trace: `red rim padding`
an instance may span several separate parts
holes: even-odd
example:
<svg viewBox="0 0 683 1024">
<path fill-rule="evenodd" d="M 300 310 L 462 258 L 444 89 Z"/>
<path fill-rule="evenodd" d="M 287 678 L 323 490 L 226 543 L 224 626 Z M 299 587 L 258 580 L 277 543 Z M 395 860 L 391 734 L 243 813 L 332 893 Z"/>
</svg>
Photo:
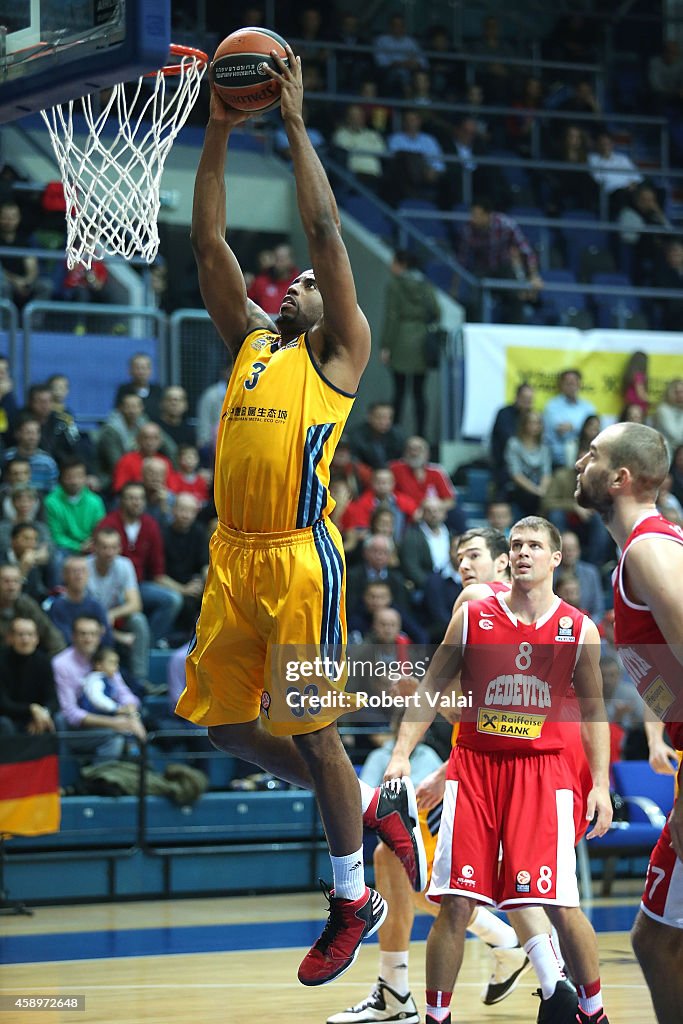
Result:
<svg viewBox="0 0 683 1024">
<path fill-rule="evenodd" d="M 170 53 L 178 57 L 194 57 L 199 63 L 208 64 L 209 60 L 208 55 L 201 50 L 187 46 L 176 44 L 170 44 Z M 178 64 L 167 65 L 160 69 L 161 73 L 167 76 L 172 76 L 180 73 L 181 65 Z"/>
</svg>

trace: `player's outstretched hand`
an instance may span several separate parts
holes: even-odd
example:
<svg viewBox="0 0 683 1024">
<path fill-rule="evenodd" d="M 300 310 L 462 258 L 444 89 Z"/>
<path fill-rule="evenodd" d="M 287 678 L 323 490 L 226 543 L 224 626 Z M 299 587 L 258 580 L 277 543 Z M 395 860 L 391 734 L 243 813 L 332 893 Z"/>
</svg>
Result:
<svg viewBox="0 0 683 1024">
<path fill-rule="evenodd" d="M 249 112 L 235 109 L 225 103 L 218 93 L 213 83 L 210 83 L 211 92 L 210 107 L 210 120 L 219 123 L 224 124 L 232 128 L 245 122 L 252 114 Z"/>
<path fill-rule="evenodd" d="M 446 772 L 447 762 L 444 762 L 441 766 L 425 777 L 416 788 L 416 795 L 418 810 L 427 812 L 439 804 L 443 798 L 445 791 Z"/>
<path fill-rule="evenodd" d="M 384 774 L 383 781 L 387 781 L 405 776 L 410 776 L 411 772 L 411 768 L 409 758 L 399 755 L 393 754 Z"/>
<path fill-rule="evenodd" d="M 278 71 L 266 66 L 265 69 L 270 77 L 279 82 L 281 87 L 281 100 L 280 107 L 283 120 L 293 117 L 302 116 L 303 94 L 303 83 L 300 57 L 295 56 L 290 46 L 286 44 L 285 48 L 289 64 L 286 66 L 275 50 L 271 51 L 271 55 L 277 67 Z"/>
<path fill-rule="evenodd" d="M 592 788 L 588 796 L 586 814 L 586 820 L 590 822 L 597 815 L 595 823 L 592 829 L 586 836 L 587 840 L 604 835 L 608 830 L 612 821 L 613 811 L 608 786 L 598 786 Z"/>
</svg>

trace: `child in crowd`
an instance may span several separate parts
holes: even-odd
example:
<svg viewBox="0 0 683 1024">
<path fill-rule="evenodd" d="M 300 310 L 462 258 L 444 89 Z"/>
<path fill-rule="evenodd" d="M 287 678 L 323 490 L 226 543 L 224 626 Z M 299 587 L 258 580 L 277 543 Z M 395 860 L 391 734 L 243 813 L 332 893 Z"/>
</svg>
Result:
<svg viewBox="0 0 683 1024">
<path fill-rule="evenodd" d="M 85 677 L 79 704 L 83 709 L 95 714 L 114 715 L 120 712 L 121 708 L 115 697 L 114 676 L 119 672 L 119 656 L 113 648 L 102 646 L 94 654 L 92 660 L 92 671 Z"/>
<path fill-rule="evenodd" d="M 200 460 L 198 450 L 194 445 L 183 444 L 179 446 L 177 455 L 178 471 L 177 475 L 179 483 L 178 493 L 192 493 L 203 507 L 209 498 L 209 486 L 206 478 L 207 472 L 199 470 Z"/>
</svg>

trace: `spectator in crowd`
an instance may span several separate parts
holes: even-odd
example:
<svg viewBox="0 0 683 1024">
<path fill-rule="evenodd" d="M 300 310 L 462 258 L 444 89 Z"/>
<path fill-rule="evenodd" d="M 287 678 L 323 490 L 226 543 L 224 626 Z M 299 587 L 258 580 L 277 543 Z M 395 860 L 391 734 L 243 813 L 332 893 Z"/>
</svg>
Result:
<svg viewBox="0 0 683 1024">
<path fill-rule="evenodd" d="M 397 13 L 391 16 L 388 31 L 376 37 L 374 44 L 374 59 L 382 84 L 382 94 L 390 96 L 403 97 L 408 86 L 412 72 L 418 69 L 427 69 L 428 63 L 417 40 L 407 32 L 405 20 L 402 14 Z"/>
<path fill-rule="evenodd" d="M 596 413 L 595 407 L 588 401 L 580 397 L 582 378 L 580 371 L 572 368 L 562 371 L 558 378 L 558 394 L 547 401 L 543 411 L 546 440 L 551 448 L 553 467 L 569 465 L 573 466 L 576 456 L 576 445 L 580 428 L 588 416 Z"/>
<path fill-rule="evenodd" d="M 9 361 L 7 357 L 0 355 L 0 451 L 3 446 L 8 447 L 11 439 L 13 426 L 18 410 L 14 390 L 14 386 L 10 371 Z"/>
<path fill-rule="evenodd" d="M 450 540 L 448 564 L 429 575 L 424 583 L 423 606 L 425 620 L 428 624 L 429 642 L 440 643 L 451 618 L 453 606 L 463 587 L 458 569 L 458 549 L 461 541 L 457 535 Z"/>
<path fill-rule="evenodd" d="M 39 421 L 31 414 L 23 412 L 19 415 L 15 431 L 15 446 L 5 450 L 5 462 L 9 463 L 18 457 L 27 460 L 30 465 L 30 482 L 41 494 L 49 492 L 56 485 L 58 478 L 58 467 L 53 457 L 39 447 L 41 429 Z"/>
<path fill-rule="evenodd" d="M 94 534 L 94 553 L 88 557 L 88 592 L 105 610 L 117 649 L 125 660 L 132 677 L 143 684 L 148 680 L 149 671 L 150 630 L 147 619 L 143 612 L 142 598 L 134 566 L 130 559 L 121 554 L 121 539 L 117 530 L 112 527 L 100 526 Z"/>
<path fill-rule="evenodd" d="M 531 408 L 520 415 L 517 433 L 508 440 L 505 450 L 505 463 L 510 482 L 508 494 L 510 502 L 518 508 L 522 516 L 538 515 L 542 498 L 545 494 L 551 478 L 552 466 L 552 459 L 550 447 L 543 439 L 543 420 L 541 414 Z"/>
<path fill-rule="evenodd" d="M 38 630 L 40 648 L 49 655 L 54 655 L 63 649 L 65 644 L 61 633 L 52 623 L 36 601 L 26 594 L 22 593 L 22 575 L 18 566 L 10 564 L 0 565 L 0 643 L 5 641 L 12 618 L 28 618 L 35 622 Z"/>
<path fill-rule="evenodd" d="M 360 464 L 353 454 L 348 434 L 343 434 L 339 441 L 330 464 L 330 479 L 332 484 L 342 482 L 349 488 L 349 501 L 357 498 L 365 487 L 369 485 L 373 472 L 366 466 Z"/>
<path fill-rule="evenodd" d="M 360 603 L 348 606 L 347 613 L 347 621 L 350 643 L 361 643 L 364 636 L 371 628 L 375 611 L 392 606 L 392 592 L 388 582 L 381 580 L 367 582 L 363 590 Z"/>
<path fill-rule="evenodd" d="M 194 426 L 189 422 L 187 393 L 183 387 L 175 385 L 164 388 L 161 396 L 159 413 L 155 420 L 165 435 L 172 440 L 177 448 L 182 444 L 196 444 L 196 432 Z"/>
<path fill-rule="evenodd" d="M 679 291 L 683 290 L 683 242 L 672 240 L 665 246 L 663 263 L 658 269 L 655 277 L 654 284 L 657 288 Z M 683 297 L 660 299 L 657 304 L 660 311 L 662 329 L 669 331 L 680 331 L 683 320 Z"/>
<path fill-rule="evenodd" d="M 41 604 L 57 584 L 57 576 L 49 553 L 39 547 L 38 531 L 32 522 L 14 524 L 12 528 L 9 547 L 0 556 L 2 563 L 19 567 L 22 579 L 22 589 L 25 594 Z"/>
<path fill-rule="evenodd" d="M 672 38 L 664 42 L 661 53 L 651 58 L 649 63 L 648 74 L 649 85 L 660 109 L 665 112 L 673 110 L 680 112 L 683 95 L 683 61 L 681 57 L 679 43 Z"/>
<path fill-rule="evenodd" d="M 197 442 L 202 458 L 202 464 L 207 465 L 212 463 L 215 450 L 216 437 L 218 428 L 229 375 L 231 367 L 226 367 L 220 380 L 211 385 L 201 393 L 197 406 Z"/>
<path fill-rule="evenodd" d="M 507 145 L 520 156 L 528 159 L 533 157 L 532 146 L 535 132 L 538 126 L 538 116 L 527 111 L 538 111 L 544 106 L 543 84 L 540 78 L 530 75 L 525 78 L 521 87 L 517 98 L 512 102 L 511 106 L 525 112 L 518 115 L 510 115 L 506 120 Z"/>
<path fill-rule="evenodd" d="M 444 153 L 456 156 L 458 163 L 449 165 L 443 181 L 441 205 L 449 208 L 464 201 L 465 194 L 488 195 L 502 205 L 508 201 L 509 188 L 499 168 L 480 163 L 479 157 L 488 156 L 488 136 L 485 124 L 470 114 L 457 116 L 453 122 L 449 134 L 444 140 Z M 464 188 L 469 175 L 469 190 Z M 475 92 L 472 98 L 477 99 L 479 95 Z"/>
<path fill-rule="evenodd" d="M 491 58 L 491 62 L 477 67 L 477 73 L 491 102 L 505 104 L 509 102 L 512 85 L 509 66 L 502 62 L 502 58 L 514 56 L 516 52 L 510 41 L 502 37 L 500 22 L 496 16 L 491 15 L 484 18 L 480 37 L 471 41 L 471 52 L 477 55 Z"/>
<path fill-rule="evenodd" d="M 581 586 L 577 576 L 570 571 L 559 572 L 554 586 L 557 596 L 562 600 L 574 607 L 587 614 L 581 603 Z"/>
<path fill-rule="evenodd" d="M 114 649 L 103 644 L 97 648 L 92 657 L 92 671 L 87 674 L 83 682 L 83 689 L 78 705 L 85 710 L 96 714 L 115 715 L 119 712 L 120 704 L 116 697 L 116 677 L 119 672 L 119 656 Z"/>
<path fill-rule="evenodd" d="M 0 487 L 0 496 L 2 517 L 16 522 L 16 513 L 11 498 L 14 488 L 19 485 L 31 487 L 31 466 L 29 460 L 17 455 L 11 462 L 4 462 L 2 466 L 2 483 Z M 40 514 L 41 509 L 40 503 L 34 515 Z M 34 493 L 38 495 L 37 489 L 33 487 Z"/>
<path fill-rule="evenodd" d="M 659 405 L 655 408 L 652 420 L 653 426 L 663 434 L 672 453 L 683 441 L 683 379 L 675 379 L 667 385 L 664 398 Z"/>
<path fill-rule="evenodd" d="M 595 565 L 586 562 L 581 559 L 581 547 L 577 534 L 571 531 L 565 531 L 562 535 L 562 558 L 561 573 L 565 575 L 575 575 L 580 585 L 580 609 L 598 624 L 604 616 L 605 606 L 605 600 L 599 572 Z"/>
<path fill-rule="evenodd" d="M 248 297 L 270 316 L 276 316 L 279 312 L 283 300 L 290 285 L 300 272 L 295 262 L 291 245 L 287 243 L 282 243 L 275 246 L 273 250 L 272 265 L 264 272 L 257 274 L 248 290 Z"/>
<path fill-rule="evenodd" d="M 664 254 L 667 238 L 671 237 L 672 227 L 660 206 L 655 190 L 649 184 L 643 183 L 637 187 L 631 196 L 629 203 L 621 208 L 618 218 L 621 229 L 620 238 L 622 245 L 622 251 L 627 262 L 631 279 L 637 285 L 642 287 L 653 286 L 664 259 Z M 642 229 L 658 229 L 662 230 L 657 233 Z"/>
<path fill-rule="evenodd" d="M 392 157 L 384 180 L 394 204 L 405 198 L 419 198 L 431 201 L 436 201 L 446 168 L 441 147 L 435 136 L 423 130 L 423 118 L 418 110 L 405 110 L 402 119 L 402 129 L 391 134 L 388 139 L 388 150 Z"/>
<path fill-rule="evenodd" d="M 121 540 L 121 552 L 132 561 L 136 571 L 144 611 L 148 619 L 152 638 L 155 644 L 165 646 L 183 602 L 181 595 L 170 589 L 163 582 L 165 575 L 165 559 L 161 532 L 156 520 L 145 512 L 145 492 L 142 484 L 127 482 L 121 490 L 119 507 L 105 517 L 99 524 L 99 528 L 112 526 L 116 529 Z"/>
<path fill-rule="evenodd" d="M 39 265 L 35 256 L 15 256 L 3 255 L 0 259 L 0 298 L 8 299 L 21 310 L 30 301 L 48 300 L 52 292 L 52 283 L 39 276 Z M 30 247 L 30 239 L 21 229 L 22 214 L 17 203 L 11 200 L 0 202 L 0 246 L 9 247 L 26 248 Z"/>
<path fill-rule="evenodd" d="M 643 422 L 649 412 L 648 375 L 648 359 L 647 354 L 641 351 L 636 351 L 630 357 L 625 368 L 622 384 L 624 407 L 635 405 L 641 407 L 643 414 Z"/>
<path fill-rule="evenodd" d="M 145 413 L 148 418 L 154 419 L 158 416 L 162 390 L 159 384 L 152 382 L 153 366 L 151 357 L 147 353 L 138 352 L 131 357 L 128 364 L 130 379 L 118 386 L 114 403 L 115 408 L 120 409 L 120 400 L 124 392 L 128 393 L 131 388 L 142 399 Z"/>
<path fill-rule="evenodd" d="M 600 660 L 600 669 L 603 681 L 603 693 L 609 722 L 620 726 L 625 733 L 641 726 L 643 721 L 643 702 L 632 682 L 625 675 L 616 653 L 605 653 Z"/>
<path fill-rule="evenodd" d="M 679 444 L 674 450 L 671 466 L 672 484 L 672 492 L 677 499 L 683 504 L 683 444 Z"/>
<path fill-rule="evenodd" d="M 50 545 L 51 539 L 47 526 L 41 519 L 43 511 L 43 507 L 39 493 L 28 481 L 27 483 L 15 483 L 4 495 L 2 501 L 2 517 L 0 521 L 0 550 L 8 545 L 12 527 L 18 522 L 34 522 L 39 532 L 40 542 Z M 7 469 L 14 468 L 17 462 L 9 463 Z M 25 463 L 29 471 L 26 476 L 30 476 L 30 467 Z M 24 460 L 16 460 L 20 463 Z"/>
<path fill-rule="evenodd" d="M 478 277 L 490 277 L 526 281 L 529 286 L 529 292 L 511 291 L 503 293 L 501 316 L 508 322 L 519 322 L 522 315 L 522 305 L 524 301 L 535 301 L 538 291 L 544 286 L 538 270 L 538 258 L 517 223 L 505 214 L 493 211 L 489 199 L 479 198 L 472 204 L 469 221 L 464 225 L 457 248 L 458 260 L 466 270 Z"/>
<path fill-rule="evenodd" d="M 405 437 L 400 427 L 395 424 L 392 404 L 384 401 L 375 401 L 369 406 L 365 422 L 359 424 L 348 433 L 353 454 L 363 463 L 372 469 L 385 468 L 390 461 L 401 458 L 405 442 Z"/>
<path fill-rule="evenodd" d="M 177 496 L 173 509 L 171 522 L 162 529 L 166 567 L 163 582 L 166 587 L 177 592 L 182 597 L 182 606 L 175 623 L 176 631 L 185 632 L 189 638 L 198 617 L 208 565 L 208 541 L 206 529 L 197 520 L 199 505 L 194 495 L 186 493 Z"/>
<path fill-rule="evenodd" d="M 642 406 L 639 404 L 629 403 L 623 407 L 617 419 L 617 422 L 626 422 L 645 423 L 646 418 L 643 412 Z"/>
<path fill-rule="evenodd" d="M 602 117 L 602 110 L 595 93 L 594 86 L 590 79 L 580 78 L 571 86 L 567 86 L 570 90 L 568 95 L 557 105 L 557 109 L 565 112 L 591 115 Z M 594 121 L 588 126 L 591 133 L 596 134 L 596 122 Z M 602 128 L 602 124 L 598 122 L 599 127 Z"/>
<path fill-rule="evenodd" d="M 358 104 L 351 104 L 346 109 L 343 122 L 336 129 L 332 137 L 332 146 L 340 152 L 345 166 L 363 184 L 377 193 L 382 189 L 383 159 L 387 152 L 386 142 L 381 133 L 367 124 L 367 116 L 365 108 Z"/>
<path fill-rule="evenodd" d="M 88 488 L 86 466 L 82 461 L 74 459 L 62 463 L 59 473 L 59 485 L 46 496 L 44 505 L 47 523 L 54 544 L 62 558 L 68 554 L 91 552 L 93 543 L 92 536 L 95 526 L 106 514 L 105 506 L 101 497 Z"/>
<path fill-rule="evenodd" d="M 508 475 L 505 460 L 505 452 L 508 441 L 517 434 L 521 416 L 532 409 L 535 395 L 534 390 L 528 383 L 521 383 L 517 389 L 514 402 L 498 409 L 492 430 L 490 442 L 490 450 L 497 493 L 502 493 L 508 481 Z"/>
<path fill-rule="evenodd" d="M 550 156 L 553 160 L 567 164 L 576 164 L 577 168 L 558 168 L 548 172 L 546 178 L 549 194 L 549 214 L 556 216 L 568 210 L 577 209 L 591 211 L 597 219 L 599 206 L 599 187 L 591 175 L 585 168 L 588 163 L 588 143 L 585 131 L 577 125 L 568 123 L 563 130 L 561 144 L 557 147 L 551 149 Z"/>
<path fill-rule="evenodd" d="M 38 648 L 39 638 L 37 626 L 31 618 L 14 617 L 10 622 L 5 645 L 0 650 L 0 734 L 28 733 L 33 735 L 55 731 L 54 717 L 58 704 L 50 657 Z"/>
<path fill-rule="evenodd" d="M 211 476 L 208 471 L 200 469 L 200 457 L 197 447 L 192 444 L 183 444 L 178 447 L 177 456 L 177 462 L 178 468 L 176 474 L 177 493 L 188 493 L 193 495 L 202 507 L 209 499 L 209 484 L 206 478 Z"/>
<path fill-rule="evenodd" d="M 418 506 L 427 498 L 435 497 L 441 500 L 447 513 L 456 507 L 456 494 L 452 484 L 444 468 L 440 465 L 429 461 L 429 445 L 425 438 L 420 436 L 411 436 L 406 440 L 402 458 L 392 461 L 389 466 L 394 476 L 396 492 L 406 495 Z"/>
<path fill-rule="evenodd" d="M 636 188 L 644 179 L 629 156 L 615 150 L 612 136 L 605 130 L 598 135 L 596 142 L 596 152 L 589 154 L 588 160 L 594 180 L 608 196 L 610 217 L 615 217 L 630 200 Z"/>
<path fill-rule="evenodd" d="M 157 457 L 165 462 L 168 472 L 167 485 L 170 490 L 175 491 L 176 487 L 174 466 L 168 453 L 168 446 L 160 428 L 156 422 L 149 422 L 142 425 L 137 431 L 137 449 L 123 454 L 114 467 L 112 478 L 112 491 L 117 494 L 127 482 L 142 482 L 143 476 L 143 465 L 146 459 L 153 457 Z"/>
<path fill-rule="evenodd" d="M 601 421 L 599 415 L 595 414 L 590 414 L 585 419 L 579 431 L 575 449 L 568 460 L 568 464 L 572 466 L 578 457 L 578 453 L 587 451 L 590 445 L 600 432 L 601 428 Z"/>
<path fill-rule="evenodd" d="M 357 48 L 370 45 L 370 40 L 361 27 L 358 14 L 348 11 L 337 11 L 338 25 L 333 33 L 334 41 L 352 49 L 345 50 L 336 50 L 335 55 L 338 87 L 341 92 L 352 93 L 358 93 L 360 85 L 365 77 L 372 73 L 373 63 L 369 54 Z"/>
<path fill-rule="evenodd" d="M 412 384 L 415 420 L 418 434 L 424 434 L 426 422 L 425 380 L 427 371 L 426 348 L 428 332 L 432 326 L 437 326 L 440 320 L 440 309 L 435 290 L 421 273 L 415 255 L 408 250 L 396 250 L 391 266 L 391 277 L 386 288 L 384 300 L 384 321 L 381 346 L 381 358 L 392 372 L 394 384 L 394 419 L 397 423 L 401 421 L 408 382 Z"/>
<path fill-rule="evenodd" d="M 113 693 L 119 707 L 118 713 L 113 715 L 89 712 L 79 704 L 82 697 L 84 681 L 92 669 L 92 659 L 101 642 L 102 628 L 97 620 L 83 616 L 74 621 L 72 644 L 53 658 L 52 663 L 60 709 L 70 730 L 83 730 L 83 735 L 68 739 L 70 753 L 86 755 L 96 762 L 119 758 L 123 755 L 127 737 L 134 737 L 141 742 L 146 741 L 146 732 L 139 713 L 140 702 L 128 688 L 118 672 L 113 678 Z M 92 729 L 92 735 L 86 734 Z"/>
<path fill-rule="evenodd" d="M 47 610 L 48 617 L 63 635 L 66 644 L 70 644 L 72 639 L 73 625 L 76 619 L 82 616 L 96 619 L 101 625 L 103 632 L 103 640 L 107 643 L 113 643 L 113 637 L 106 610 L 99 601 L 88 592 L 89 580 L 89 570 L 87 558 L 79 555 L 70 555 L 64 562 L 63 569 L 64 591 L 54 596 Z"/>
<path fill-rule="evenodd" d="M 104 488 L 109 489 L 115 467 L 123 455 L 136 449 L 138 433 L 147 419 L 144 410 L 143 400 L 131 385 L 119 390 L 116 408 L 109 413 L 96 441 L 96 457 L 101 484 Z"/>
<path fill-rule="evenodd" d="M 359 90 L 359 96 L 363 101 L 363 106 L 366 112 L 367 123 L 382 134 L 386 134 L 392 114 L 391 108 L 383 102 L 378 100 L 379 93 L 378 84 L 374 77 L 364 77 Z"/>
<path fill-rule="evenodd" d="M 366 489 L 360 497 L 349 504 L 342 520 L 342 530 L 368 530 L 372 514 L 378 507 L 389 508 L 395 515 L 395 541 L 400 542 L 407 524 L 413 517 L 419 505 L 412 499 L 395 491 L 395 482 L 393 474 L 389 468 L 375 470 L 372 475 L 370 487 Z"/>
<path fill-rule="evenodd" d="M 106 266 L 102 260 L 93 260 L 88 269 L 78 263 L 70 270 L 66 262 L 63 264 L 61 280 L 58 286 L 59 295 L 63 301 L 82 304 L 97 303 L 113 303 L 116 299 L 116 291 Z M 89 326 L 87 318 L 83 313 L 79 313 L 74 331 L 77 334 L 85 334 Z M 98 318 L 94 323 L 93 328 L 102 327 L 102 320 Z"/>
<path fill-rule="evenodd" d="M 361 564 L 350 569 L 347 575 L 347 606 L 352 608 L 360 605 L 366 585 L 371 582 L 385 582 L 390 587 L 392 598 L 392 605 L 401 611 L 405 609 L 407 598 L 407 593 L 403 576 L 399 570 L 388 567 L 395 552 L 395 545 L 391 539 L 380 535 L 372 535 L 367 537 L 363 544 L 363 560 Z"/>
<path fill-rule="evenodd" d="M 32 385 L 28 390 L 26 409 L 21 411 L 34 417 L 40 423 L 40 447 L 49 454 L 58 462 L 75 454 L 81 440 L 81 435 L 72 416 L 54 412 L 51 387 L 46 383 Z"/>
<path fill-rule="evenodd" d="M 319 116 L 315 113 L 319 108 L 314 104 L 313 112 L 306 101 L 302 106 L 302 115 L 304 119 L 305 129 L 312 146 L 323 160 L 326 147 L 326 140 L 325 136 L 315 123 Z M 276 128 L 273 138 L 273 147 L 278 156 L 291 164 L 292 157 L 289 139 L 283 124 Z M 311 65 L 306 65 L 306 71 L 307 75 L 311 73 L 312 69 Z"/>
<path fill-rule="evenodd" d="M 406 529 L 400 548 L 400 564 L 404 577 L 415 587 L 414 601 L 420 601 L 427 578 L 434 572 L 439 572 L 449 565 L 451 537 L 445 523 L 446 511 L 442 502 L 437 497 L 425 498 L 422 504 L 420 521 Z"/>
<path fill-rule="evenodd" d="M 176 497 L 175 493 L 168 486 L 169 469 L 167 461 L 157 456 L 151 456 L 144 459 L 142 466 L 142 478 L 141 482 L 144 488 L 146 510 L 156 521 L 162 527 L 170 522 Z"/>
<path fill-rule="evenodd" d="M 503 532 L 507 536 L 513 523 L 513 514 L 509 502 L 497 498 L 486 505 L 486 518 L 488 526 L 492 529 Z"/>
</svg>

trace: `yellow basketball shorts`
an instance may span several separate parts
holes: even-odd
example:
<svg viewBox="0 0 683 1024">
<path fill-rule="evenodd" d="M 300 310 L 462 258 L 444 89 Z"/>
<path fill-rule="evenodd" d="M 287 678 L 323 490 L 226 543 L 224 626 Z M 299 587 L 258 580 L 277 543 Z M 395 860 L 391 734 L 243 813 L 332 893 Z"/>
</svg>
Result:
<svg viewBox="0 0 683 1024">
<path fill-rule="evenodd" d="M 439 802 L 436 806 L 428 811 L 419 810 L 418 819 L 426 853 L 427 865 L 427 878 L 430 882 L 441 819 L 443 803 Z"/>
<path fill-rule="evenodd" d="M 186 687 L 178 701 L 176 713 L 194 723 L 209 726 L 250 722 L 261 716 L 262 723 L 273 735 L 291 735 L 315 731 L 356 707 L 354 697 L 343 693 L 347 677 L 346 658 L 345 570 L 342 540 L 333 523 L 323 519 L 312 527 L 278 534 L 244 534 L 219 524 L 210 544 L 210 562 L 199 619 L 186 661 Z"/>
</svg>

